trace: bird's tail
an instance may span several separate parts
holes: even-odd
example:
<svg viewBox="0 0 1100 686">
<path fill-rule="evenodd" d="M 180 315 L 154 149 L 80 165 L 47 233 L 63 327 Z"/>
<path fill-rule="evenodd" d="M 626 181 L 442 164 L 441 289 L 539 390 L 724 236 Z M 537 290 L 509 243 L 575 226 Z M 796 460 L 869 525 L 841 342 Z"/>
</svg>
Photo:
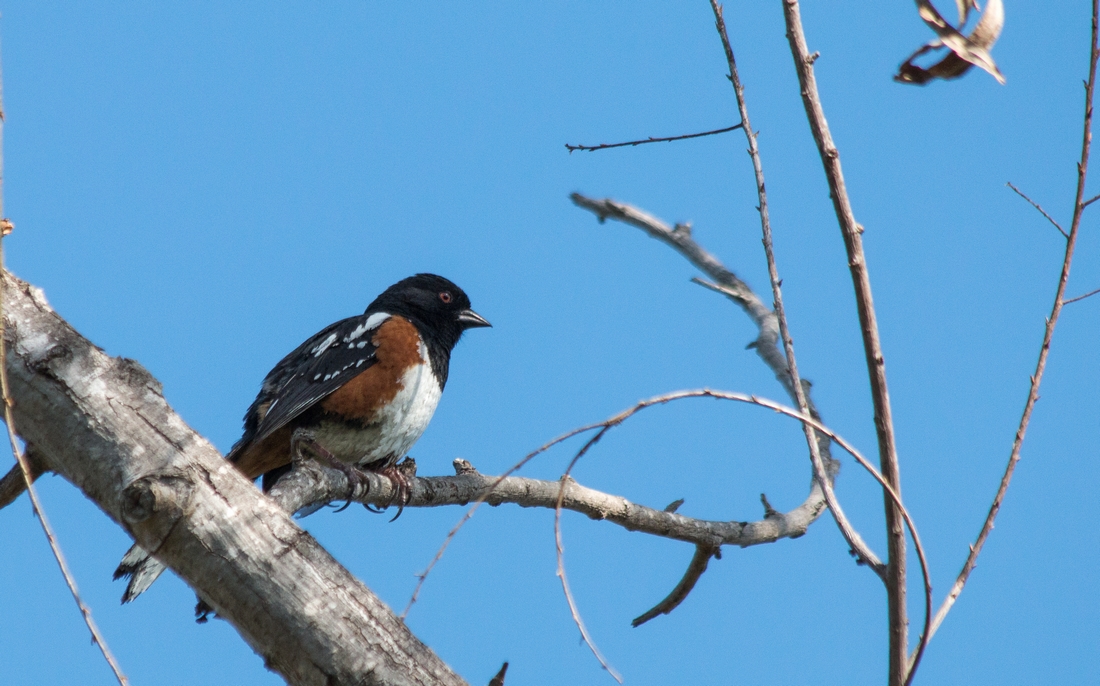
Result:
<svg viewBox="0 0 1100 686">
<path fill-rule="evenodd" d="M 147 590 L 166 568 L 164 564 L 158 561 L 142 548 L 136 544 L 127 551 L 113 575 L 114 580 L 124 577 L 128 577 L 127 587 L 122 597 L 122 603 L 128 603 Z"/>
</svg>

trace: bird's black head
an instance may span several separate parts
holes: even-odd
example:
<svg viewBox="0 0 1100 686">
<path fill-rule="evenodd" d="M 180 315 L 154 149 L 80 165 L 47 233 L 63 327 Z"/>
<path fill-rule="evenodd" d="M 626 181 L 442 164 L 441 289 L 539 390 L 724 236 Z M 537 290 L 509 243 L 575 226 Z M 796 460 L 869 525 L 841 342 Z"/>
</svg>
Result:
<svg viewBox="0 0 1100 686">
<path fill-rule="evenodd" d="M 432 274 L 417 274 L 393 285 L 376 298 L 367 309 L 365 313 L 385 312 L 406 317 L 416 325 L 421 332 L 435 343 L 449 350 L 454 348 L 465 329 L 492 326 L 487 321 L 471 309 L 471 303 L 464 291 L 448 279 Z"/>
</svg>

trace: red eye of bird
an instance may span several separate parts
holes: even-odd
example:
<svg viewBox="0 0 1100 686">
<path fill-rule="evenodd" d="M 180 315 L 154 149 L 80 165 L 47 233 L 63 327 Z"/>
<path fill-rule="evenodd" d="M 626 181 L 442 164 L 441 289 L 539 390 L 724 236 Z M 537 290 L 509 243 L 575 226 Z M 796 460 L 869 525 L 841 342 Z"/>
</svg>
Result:
<svg viewBox="0 0 1100 686">
<path fill-rule="evenodd" d="M 447 291 L 442 291 L 444 292 L 439 293 L 439 298 L 443 303 L 448 304 L 452 302 L 452 297 L 451 293 Z"/>
</svg>

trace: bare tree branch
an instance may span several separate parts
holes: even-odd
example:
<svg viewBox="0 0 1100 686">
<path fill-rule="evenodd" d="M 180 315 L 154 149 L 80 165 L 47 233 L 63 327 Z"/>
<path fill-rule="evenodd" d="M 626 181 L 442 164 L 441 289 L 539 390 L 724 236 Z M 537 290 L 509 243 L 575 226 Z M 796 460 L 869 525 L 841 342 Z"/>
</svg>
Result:
<svg viewBox="0 0 1100 686">
<path fill-rule="evenodd" d="M 695 519 L 678 514 L 671 506 L 660 510 L 637 505 L 622 497 L 599 492 L 579 485 L 571 478 L 563 489 L 562 480 L 546 481 L 519 477 L 482 475 L 465 460 L 455 460 L 456 477 L 409 477 L 410 499 L 406 507 L 412 508 L 488 502 L 492 506 L 510 502 L 525 507 L 557 508 L 560 496 L 562 509 L 577 511 L 597 520 L 609 521 L 630 530 L 706 546 L 734 545 L 747 547 L 800 536 L 825 507 L 818 482 L 814 481 L 810 498 L 792 512 L 779 513 L 765 503 L 765 519 L 754 522 L 722 522 Z M 383 505 L 393 501 L 396 492 L 389 478 L 367 473 L 363 482 L 353 487 L 342 472 L 330 469 L 312 461 L 302 461 L 277 483 L 269 495 L 287 511 L 292 512 L 348 498 L 364 504 Z M 900 499 L 870 462 L 849 442 L 816 419 L 773 401 L 747 394 L 707 389 L 692 389 L 664 394 L 642 401 L 604 421 L 583 428 L 605 432 L 647 408 L 689 398 L 710 398 L 744 403 L 771 410 L 807 424 L 845 450 L 870 474 L 901 509 L 911 531 L 923 565 L 924 556 L 919 537 Z M 574 430 L 569 436 L 576 436 L 582 430 Z"/>
<path fill-rule="evenodd" d="M 583 640 L 602 667 L 616 681 L 622 685 L 623 679 L 602 654 L 587 629 L 569 585 L 564 563 L 564 548 L 561 524 L 564 496 L 567 486 L 572 483 L 571 472 L 583 455 L 603 437 L 615 424 L 608 424 L 602 428 L 582 446 L 568 465 L 560 480 L 555 505 L 554 528 L 555 547 L 557 568 L 556 573 L 561 582 L 564 595 L 573 620 L 581 635 Z"/>
<path fill-rule="evenodd" d="M 692 559 L 687 570 L 681 580 L 669 595 L 655 606 L 632 621 L 632 626 L 637 627 L 662 614 L 670 614 L 688 596 L 701 576 L 706 570 L 711 557 L 720 556 L 720 548 L 697 545 Z"/>
<path fill-rule="evenodd" d="M 645 139 L 631 141 L 611 144 L 599 144 L 594 146 L 565 144 L 565 146 L 570 153 L 574 151 L 595 151 L 628 146 L 632 147 L 650 143 L 678 141 L 720 134 L 742 128 L 744 124 L 738 124 L 729 127 L 705 132 L 668 137 L 649 137 Z"/>
<path fill-rule="evenodd" d="M 778 324 L 774 314 L 747 284 L 692 238 L 690 225 L 681 224 L 671 227 L 652 215 L 633 206 L 610 199 L 595 200 L 576 192 L 569 195 L 574 204 L 595 214 L 601 223 L 609 218 L 641 229 L 650 236 L 670 246 L 717 283 L 722 288 L 711 288 L 726 295 L 745 312 L 758 328 L 758 337 L 751 346 L 770 369 L 791 398 L 795 397 L 784 355 L 777 347 L 779 339 Z"/>
<path fill-rule="evenodd" d="M 1031 376 L 1027 400 L 1014 439 L 1008 463 L 985 521 L 956 580 L 936 614 L 928 633 L 927 641 L 935 633 L 954 604 L 976 565 L 976 561 L 992 529 L 1021 455 L 1021 451 L 1034 407 L 1039 397 L 1039 391 L 1056 325 L 1064 305 L 1071 301 L 1063 300 L 1070 272 L 1082 216 L 1085 208 L 1090 201 L 1084 201 L 1084 190 L 1090 158 L 1093 100 L 1100 49 L 1098 42 L 1098 19 L 1100 15 L 1100 0 L 1093 0 L 1092 7 L 1089 76 L 1086 84 L 1082 148 L 1077 170 L 1078 175 L 1074 209 L 1053 305 L 1046 322 L 1041 348 L 1035 370 Z"/>
<path fill-rule="evenodd" d="M 774 512 L 758 522 L 696 520 L 675 512 L 638 505 L 625 498 L 587 488 L 570 479 L 562 497 L 562 509 L 579 512 L 593 519 L 617 524 L 629 530 L 705 546 L 728 545 L 748 547 L 801 536 L 825 507 L 816 484 L 808 500 L 788 513 Z M 445 477 L 410 477 L 407 508 L 447 506 L 483 502 L 496 506 L 508 503 L 526 507 L 555 508 L 562 486 L 559 480 L 550 481 L 511 476 L 482 475 L 465 460 L 455 460 L 456 475 Z M 389 478 L 370 473 L 365 474 L 363 483 L 352 490 L 345 475 L 312 461 L 302 461 L 270 490 L 269 496 L 289 513 L 344 499 L 349 495 L 352 502 L 381 506 L 393 501 L 396 492 Z M 807 418 L 795 410 L 766 399 L 745 394 L 705 389 L 668 393 L 645 400 L 604 421 L 586 428 L 612 429 L 644 409 L 687 398 L 712 398 L 747 403 L 784 414 L 800 421 L 807 421 L 825 435 L 844 441 L 817 420 Z M 878 473 L 868 464 L 873 476 Z"/>
<path fill-rule="evenodd" d="M 27 481 L 20 464 L 17 462 L 13 467 L 4 477 L 0 478 L 0 510 L 16 500 L 21 494 L 27 490 Z M 48 467 L 31 445 L 27 447 L 24 456 L 27 461 L 32 482 L 37 480 L 41 475 L 48 471 Z"/>
<path fill-rule="evenodd" d="M 787 34 L 809 124 L 821 158 L 838 222 L 842 232 L 855 292 L 873 401 L 882 475 L 899 496 L 901 491 L 897 450 L 885 368 L 884 354 L 879 336 L 870 280 L 862 244 L 863 227 L 856 222 L 847 193 L 838 151 L 832 139 L 817 89 L 813 66 L 814 59 L 808 49 L 802 25 L 798 0 L 783 0 Z M 887 591 L 890 635 L 888 682 L 890 686 L 902 686 L 909 672 L 906 595 L 906 541 L 900 508 L 884 493 L 888 550 Z M 917 662 L 923 650 L 922 645 L 917 655 Z"/>
<path fill-rule="evenodd" d="M 208 442 L 189 428 L 164 401 L 159 384 L 137 362 L 108 356 L 85 340 L 50 309 L 40 291 L 4 273 L 3 306 L 14 418 L 23 439 L 47 454 L 50 468 L 71 482 L 188 583 L 264 658 L 265 664 L 293 684 L 460 685 L 465 683 L 408 631 L 392 612 L 277 506 L 234 469 Z"/>
<path fill-rule="evenodd" d="M 497 673 L 490 681 L 488 686 L 504 686 L 505 682 L 505 678 L 509 664 L 508 662 L 505 662 Z"/>
<path fill-rule="evenodd" d="M 537 456 L 554 446 L 572 437 L 600 427 L 602 422 L 574 429 L 552 440 L 528 454 L 499 477 L 495 477 L 494 485 L 489 490 L 475 498 L 470 498 L 460 504 L 464 505 L 476 499 L 473 505 L 448 533 L 437 552 L 425 570 L 418 575 L 418 582 L 404 610 L 400 616 L 403 621 L 417 600 L 420 592 L 428 576 L 434 567 L 441 559 L 450 543 L 461 529 L 470 519 L 479 507 L 485 502 L 489 492 L 498 484 L 503 482 L 512 474 L 516 472 Z M 457 474 L 476 473 L 475 469 L 465 460 L 455 460 L 454 465 Z"/>
<path fill-rule="evenodd" d="M 721 6 L 714 0 L 710 0 L 720 38 L 723 46 L 740 116 L 745 125 L 744 129 L 753 166 L 759 203 L 758 209 L 774 304 L 774 312 L 786 358 L 786 366 L 795 403 L 803 414 L 819 417 L 810 407 L 805 390 L 799 375 L 792 340 L 784 310 L 780 279 L 774 253 L 765 182 L 757 140 L 757 133 L 753 131 L 744 97 L 744 89 L 738 72 L 734 55 L 727 33 Z M 803 424 L 814 476 L 821 483 L 824 496 L 836 523 L 851 550 L 855 551 L 859 559 L 869 559 L 874 555 L 845 515 L 835 494 L 821 455 L 821 439 L 808 424 Z M 823 443 L 828 446 L 827 438 Z"/>
<path fill-rule="evenodd" d="M 17 462 L 18 476 L 22 478 L 22 486 L 27 491 L 34 513 L 39 521 L 49 546 L 66 584 L 91 635 L 92 641 L 98 648 L 120 686 L 125 686 L 129 683 L 93 618 L 90 609 L 84 602 L 55 535 L 39 499 L 33 483 L 41 472 L 41 460 L 35 460 L 36 465 L 25 455 L 18 444 L 12 408 L 14 404 L 10 392 L 6 369 L 6 345 L 3 339 L 4 330 L 3 319 L 0 315 L 0 384 L 4 410 L 3 414 L 11 449 Z M 0 271 L 3 270 L 2 238 L 0 238 Z M 19 494 L 15 491 L 13 498 Z"/>
<path fill-rule="evenodd" d="M 0 386 L 4 410 L 3 414 L 12 451 L 17 463 L 19 475 L 22 479 L 22 485 L 27 491 L 34 513 L 37 517 L 66 584 L 91 635 L 92 642 L 96 644 L 120 686 L 127 686 L 128 682 L 92 617 L 91 612 L 80 596 L 77 586 L 40 502 L 33 484 L 42 471 L 40 460 L 32 460 L 21 450 L 17 439 L 12 410 L 13 405 L 5 366 L 6 348 L 4 340 L 4 321 L 0 315 Z M 11 233 L 15 225 L 4 215 L 3 189 L 3 124 L 5 119 L 2 92 L 2 70 L 0 70 L 0 273 L 3 273 L 3 258 L 2 239 Z M 12 500 L 20 494 L 6 477 L 8 484 L 8 494 Z M 2 298 L 0 298 L 0 309 L 2 309 Z"/>
<path fill-rule="evenodd" d="M 792 398 L 797 398 L 784 355 L 778 351 L 778 320 L 746 283 L 741 280 L 695 241 L 685 224 L 672 228 L 652 215 L 626 204 L 609 199 L 595 200 L 574 192 L 570 197 L 575 204 L 594 213 L 601 221 L 612 218 L 642 229 L 648 234 L 671 246 L 719 283 L 714 284 L 695 278 L 694 282 L 726 295 L 743 309 L 757 325 L 760 333 L 756 341 L 751 345 L 773 372 Z M 852 553 L 861 564 L 866 564 L 881 577 L 885 572 L 885 566 L 849 524 L 847 530 L 851 537 Z M 827 439 L 818 442 L 823 465 L 830 479 L 834 479 L 840 465 L 832 458 Z M 811 416 L 819 416 L 811 398 L 806 394 L 805 399 Z M 823 490 L 811 491 L 810 498 L 820 498 L 824 506 L 825 496 Z"/>
<path fill-rule="evenodd" d="M 1100 289 L 1097 289 L 1079 296 L 1063 301 L 1063 305 L 1067 305 L 1076 302 L 1080 301 L 1100 293 Z"/>
<path fill-rule="evenodd" d="M 1014 185 L 1010 181 L 1005 184 L 1014 191 L 1018 195 L 1034 207 L 1038 211 L 1067 239 L 1068 235 L 1058 222 L 1053 219 L 1041 206 L 1021 191 Z"/>
</svg>

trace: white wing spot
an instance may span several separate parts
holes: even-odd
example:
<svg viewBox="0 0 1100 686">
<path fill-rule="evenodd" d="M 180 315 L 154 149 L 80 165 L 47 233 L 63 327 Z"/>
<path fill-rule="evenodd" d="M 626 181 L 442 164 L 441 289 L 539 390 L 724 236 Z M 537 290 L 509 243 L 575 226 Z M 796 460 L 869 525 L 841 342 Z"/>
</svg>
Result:
<svg viewBox="0 0 1100 686">
<path fill-rule="evenodd" d="M 376 328 L 391 316 L 389 313 L 381 312 L 373 314 L 362 324 L 353 329 L 343 340 L 349 342 L 353 341 L 366 332 Z M 363 343 L 358 346 L 363 348 Z"/>
<path fill-rule="evenodd" d="M 336 341 L 336 333 L 331 334 L 323 341 L 311 351 L 315 357 L 319 357 L 323 353 Z"/>
</svg>

